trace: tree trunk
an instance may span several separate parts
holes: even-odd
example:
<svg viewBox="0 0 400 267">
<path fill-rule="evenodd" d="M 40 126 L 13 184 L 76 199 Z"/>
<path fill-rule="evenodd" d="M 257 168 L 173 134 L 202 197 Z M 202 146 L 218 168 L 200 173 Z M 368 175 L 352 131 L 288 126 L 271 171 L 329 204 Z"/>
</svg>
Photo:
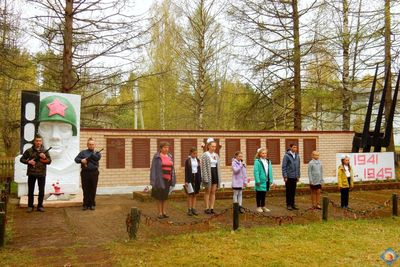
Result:
<svg viewBox="0 0 400 267">
<path fill-rule="evenodd" d="M 206 78 L 205 69 L 205 65 L 206 61 L 205 56 L 205 39 L 206 23 L 203 15 L 205 2 L 201 0 L 199 4 L 199 11 L 200 23 L 199 27 L 200 27 L 198 39 L 198 66 L 197 73 L 198 71 L 197 89 L 200 98 L 198 104 L 199 105 L 198 110 L 199 113 L 197 127 L 200 131 L 204 129 L 204 116 L 206 91 L 205 76 Z"/>
<path fill-rule="evenodd" d="M 292 3 L 293 28 L 294 44 L 293 58 L 294 68 L 294 130 L 298 130 L 298 131 L 302 130 L 302 125 L 301 104 L 301 80 L 300 76 L 301 68 L 301 64 L 300 60 L 301 58 L 300 45 L 299 26 L 299 22 L 298 5 L 297 0 L 293 0 Z"/>
<path fill-rule="evenodd" d="M 342 89 L 342 106 L 343 110 L 342 117 L 342 130 L 346 131 L 350 130 L 351 100 L 351 91 L 349 87 L 349 56 L 350 40 L 348 20 L 349 12 L 349 7 L 348 0 L 343 0 L 343 35 L 342 39 L 343 59 L 343 65 L 342 84 L 343 88 Z"/>
<path fill-rule="evenodd" d="M 165 125 L 165 121 L 166 103 L 166 94 L 164 86 L 161 82 L 160 84 L 159 92 L 160 94 L 160 111 L 159 109 L 160 115 L 160 126 L 162 130 L 164 130 L 166 129 Z"/>
<path fill-rule="evenodd" d="M 391 87 L 392 75 L 390 70 L 391 60 L 391 21 L 390 4 L 390 0 L 385 0 L 385 16 L 384 25 L 385 55 L 384 63 L 385 67 L 385 73 L 389 75 L 388 83 L 387 88 L 385 102 L 385 118 L 387 122 L 388 120 L 391 106 L 392 98 L 392 85 Z M 395 149 L 394 144 L 394 140 L 393 131 L 392 129 L 390 143 L 386 151 L 394 151 Z"/>
<path fill-rule="evenodd" d="M 62 93 L 69 93 L 72 89 L 73 84 L 72 79 L 72 50 L 73 16 L 73 0 L 66 0 L 65 15 L 64 41 L 63 58 L 62 86 Z"/>
</svg>

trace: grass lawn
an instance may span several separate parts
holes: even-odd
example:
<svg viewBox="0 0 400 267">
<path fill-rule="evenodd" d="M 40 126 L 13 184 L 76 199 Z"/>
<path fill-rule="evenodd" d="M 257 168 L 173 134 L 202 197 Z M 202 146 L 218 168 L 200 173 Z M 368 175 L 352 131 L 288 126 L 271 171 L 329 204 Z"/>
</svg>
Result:
<svg viewBox="0 0 400 267">
<path fill-rule="evenodd" d="M 259 227 L 248 229 L 242 229 L 236 232 L 222 230 L 205 233 L 197 233 L 173 236 L 148 240 L 140 240 L 124 244 L 120 243 L 115 243 L 110 246 L 111 251 L 117 266 L 220 266 L 373 266 L 387 266 L 380 258 L 381 253 L 390 247 L 400 254 L 400 220 L 388 218 L 379 220 L 333 221 L 326 223 L 315 223 L 304 225 L 289 225 L 278 227 Z M 391 266 L 400 266 L 399 260 Z"/>
<path fill-rule="evenodd" d="M 255 227 L 234 232 L 227 230 L 220 230 L 203 233 L 196 233 L 133 241 L 124 243 L 114 243 L 104 246 L 113 256 L 114 266 L 256 266 L 387 266 L 380 258 L 381 252 L 390 247 L 400 254 L 400 220 L 388 218 L 383 219 L 348 221 L 333 221 L 326 223 L 313 223 L 305 225 L 288 225 L 277 227 Z M 19 250 L 5 248 L 0 251 L 0 266 L 39 266 L 35 258 L 35 248 Z M 399 260 L 391 266 L 400 266 Z M 51 257 L 55 255 L 42 255 L 39 257 Z M 62 250 L 57 251 L 63 255 Z M 64 248 L 64 252 L 70 249 Z"/>
<path fill-rule="evenodd" d="M 327 223 L 311 223 L 304 225 L 288 225 L 273 227 L 254 227 L 233 232 L 223 229 L 200 233 L 183 234 L 179 235 L 148 239 L 141 239 L 128 242 L 114 242 L 103 245 L 103 249 L 112 257 L 113 266 L 258 266 L 387 266 L 379 257 L 385 249 L 391 248 L 400 254 L 400 219 L 385 218 L 383 219 L 331 221 Z M 71 262 L 73 266 L 85 266 L 84 262 L 76 260 L 74 246 L 61 248 L 51 247 L 38 249 L 34 247 L 19 249 L 7 248 L 0 250 L 0 266 L 55 266 L 46 263 L 57 255 L 62 256 L 64 261 L 59 263 Z M 400 266 L 399 260 L 391 266 Z"/>
</svg>

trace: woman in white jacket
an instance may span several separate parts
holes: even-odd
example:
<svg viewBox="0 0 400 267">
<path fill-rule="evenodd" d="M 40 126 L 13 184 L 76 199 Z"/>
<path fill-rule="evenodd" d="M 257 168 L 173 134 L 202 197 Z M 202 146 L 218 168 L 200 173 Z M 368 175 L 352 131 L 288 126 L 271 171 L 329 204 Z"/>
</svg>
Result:
<svg viewBox="0 0 400 267">
<path fill-rule="evenodd" d="M 216 151 L 217 145 L 213 138 L 208 138 L 207 143 L 207 152 L 203 153 L 201 160 L 201 164 L 202 182 L 205 189 L 204 198 L 206 210 L 205 211 L 206 214 L 214 214 L 215 195 L 217 189 L 220 185 L 221 177 L 220 172 L 221 174 L 220 167 L 220 159 L 218 155 L 215 151 Z"/>
</svg>

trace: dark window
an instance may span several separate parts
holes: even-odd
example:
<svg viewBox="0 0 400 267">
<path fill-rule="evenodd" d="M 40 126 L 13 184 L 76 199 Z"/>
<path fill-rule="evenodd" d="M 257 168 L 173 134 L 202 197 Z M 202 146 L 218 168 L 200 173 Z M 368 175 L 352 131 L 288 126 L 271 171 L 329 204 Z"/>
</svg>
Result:
<svg viewBox="0 0 400 267">
<path fill-rule="evenodd" d="M 232 159 L 234 156 L 235 152 L 240 151 L 240 139 L 225 139 L 225 143 L 226 149 L 225 147 L 226 162 L 226 166 L 231 166 L 232 160 Z"/>
<path fill-rule="evenodd" d="M 316 150 L 316 139 L 303 139 L 303 155 L 304 163 L 307 164 L 312 158 L 311 154 L 312 154 L 313 151 Z"/>
<path fill-rule="evenodd" d="M 137 138 L 139 139 L 132 139 L 132 167 L 135 168 L 149 168 L 150 166 L 150 139 L 141 139 Z"/>
<path fill-rule="evenodd" d="M 106 167 L 109 169 L 120 168 L 125 168 L 125 139 L 123 138 L 107 138 L 106 141 L 107 146 L 106 144 L 107 149 L 106 153 L 107 157 Z"/>
<path fill-rule="evenodd" d="M 270 160 L 271 160 L 272 164 L 280 164 L 281 157 L 280 152 L 280 139 L 267 139 L 266 142 L 266 146 L 268 151 L 267 156 Z"/>
<path fill-rule="evenodd" d="M 254 163 L 254 158 L 257 152 L 257 149 L 260 148 L 261 144 L 261 140 L 259 139 L 246 139 L 246 161 L 247 165 L 253 165 Z"/>
<path fill-rule="evenodd" d="M 188 157 L 190 153 L 190 149 L 193 147 L 196 147 L 197 149 L 197 139 L 181 139 L 181 166 L 184 167 L 185 163 L 185 161 Z"/>
<path fill-rule="evenodd" d="M 175 156 L 174 153 L 174 139 L 170 138 L 159 138 L 161 139 L 157 139 L 157 151 L 159 151 L 159 146 L 161 142 L 168 142 L 170 145 L 169 149 L 169 153 L 170 153 L 174 156 Z"/>
<path fill-rule="evenodd" d="M 296 144 L 298 148 L 298 153 L 300 153 L 299 140 L 297 139 L 285 139 L 285 152 L 286 154 L 286 150 L 289 149 L 289 145 L 292 144 Z"/>
</svg>

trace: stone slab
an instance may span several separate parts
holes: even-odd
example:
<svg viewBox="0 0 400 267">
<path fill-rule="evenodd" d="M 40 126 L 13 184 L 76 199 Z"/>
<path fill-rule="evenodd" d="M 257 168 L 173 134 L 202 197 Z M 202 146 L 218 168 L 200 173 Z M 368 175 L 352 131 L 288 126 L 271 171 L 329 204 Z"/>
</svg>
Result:
<svg viewBox="0 0 400 267">
<path fill-rule="evenodd" d="M 45 196 L 43 206 L 46 208 L 58 208 L 65 207 L 82 206 L 83 201 L 83 197 L 82 190 L 80 193 L 73 195 L 69 195 L 70 199 L 68 200 L 46 200 L 49 196 L 47 193 Z M 21 197 L 20 196 L 19 206 L 22 207 L 27 207 L 28 205 L 28 196 L 26 195 Z M 34 202 L 35 208 L 37 205 L 37 195 L 35 195 L 34 198 Z"/>
</svg>

